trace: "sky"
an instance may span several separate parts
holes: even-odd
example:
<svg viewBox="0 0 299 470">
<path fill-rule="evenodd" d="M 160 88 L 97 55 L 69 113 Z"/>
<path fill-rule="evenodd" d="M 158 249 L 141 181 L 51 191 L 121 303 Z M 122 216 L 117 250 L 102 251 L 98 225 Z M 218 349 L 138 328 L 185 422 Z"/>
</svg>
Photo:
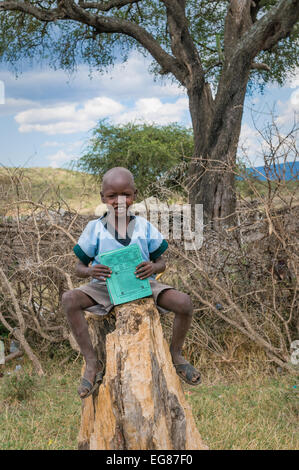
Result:
<svg viewBox="0 0 299 470">
<path fill-rule="evenodd" d="M 0 67 L 0 133 L 1 139 L 0 164 L 7 166 L 66 168 L 83 154 L 92 130 L 100 119 L 107 118 L 114 124 L 121 124 L 129 122 L 144 122 L 164 125 L 174 122 L 191 127 L 187 96 L 185 90 L 169 80 L 156 81 L 148 70 L 151 61 L 136 52 L 132 52 L 126 64 L 117 64 L 103 75 L 95 72 L 90 76 L 88 66 L 82 64 L 72 76 L 60 70 L 55 71 L 44 66 L 27 67 L 17 78 L 3 63 Z M 268 85 L 263 95 L 256 91 L 246 97 L 239 145 L 246 149 L 248 156 L 248 166 L 259 166 L 264 164 L 261 155 L 261 141 L 257 128 L 261 130 L 271 122 L 271 112 L 275 111 L 276 121 L 284 132 L 292 126 L 296 114 L 299 110 L 299 69 L 296 77 L 288 80 L 283 88 L 276 85 Z"/>
</svg>

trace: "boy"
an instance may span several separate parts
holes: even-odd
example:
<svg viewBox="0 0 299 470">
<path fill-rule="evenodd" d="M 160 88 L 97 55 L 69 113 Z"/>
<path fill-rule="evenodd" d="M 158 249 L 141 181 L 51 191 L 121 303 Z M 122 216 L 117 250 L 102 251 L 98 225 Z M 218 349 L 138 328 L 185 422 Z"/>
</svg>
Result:
<svg viewBox="0 0 299 470">
<path fill-rule="evenodd" d="M 62 302 L 72 332 L 78 344 L 86 362 L 86 368 L 78 392 L 81 398 L 86 398 L 99 386 L 103 375 L 90 339 L 84 313 L 85 309 L 97 310 L 99 314 L 106 314 L 114 307 L 111 303 L 105 281 L 111 275 L 110 267 L 96 263 L 95 259 L 98 254 L 129 245 L 131 242 L 139 244 L 144 261 L 137 266 L 135 274 L 141 279 L 149 279 L 153 293 L 153 297 L 159 311 L 164 312 L 171 311 L 175 313 L 172 338 L 170 349 L 173 362 L 180 377 L 189 384 L 196 385 L 200 382 L 200 374 L 182 357 L 181 352 L 186 335 L 191 323 L 193 310 L 190 298 L 187 294 L 178 291 L 172 287 L 155 280 L 155 275 L 165 270 L 165 262 L 162 256 L 168 245 L 159 231 L 143 217 L 134 216 L 128 213 L 128 209 L 134 202 L 137 192 L 131 172 L 125 168 L 115 167 L 105 173 L 102 183 L 101 198 L 103 203 L 107 204 L 108 212 L 98 220 L 90 221 L 80 237 L 74 251 L 79 259 L 76 268 L 77 275 L 82 278 L 93 277 L 92 281 L 80 287 L 63 293 Z"/>
</svg>

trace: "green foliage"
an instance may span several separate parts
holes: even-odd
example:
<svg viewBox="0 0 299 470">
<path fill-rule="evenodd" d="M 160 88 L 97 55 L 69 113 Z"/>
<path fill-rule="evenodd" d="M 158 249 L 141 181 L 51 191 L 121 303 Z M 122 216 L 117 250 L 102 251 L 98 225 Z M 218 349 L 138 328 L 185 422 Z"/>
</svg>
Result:
<svg viewBox="0 0 299 470">
<path fill-rule="evenodd" d="M 148 185 L 156 181 L 164 175 L 166 171 L 193 155 L 193 136 L 192 131 L 176 124 L 161 126 L 142 124 L 113 125 L 105 121 L 100 121 L 97 127 L 93 130 L 92 137 L 87 146 L 86 151 L 79 161 L 79 168 L 101 178 L 108 169 L 117 166 L 123 166 L 127 168 L 133 173 L 138 191 L 143 194 Z"/>
<path fill-rule="evenodd" d="M 262 51 L 256 58 L 256 62 L 264 63 L 270 67 L 270 71 L 263 71 L 262 73 L 252 69 L 248 86 L 248 91 L 251 92 L 254 88 L 258 88 L 262 93 L 267 83 L 277 83 L 281 86 L 283 85 L 286 79 L 295 76 L 297 68 L 299 67 L 298 42 L 299 32 L 299 22 L 293 29 L 289 36 L 275 45 L 270 51 Z"/>
<path fill-rule="evenodd" d="M 75 71 L 78 64 L 87 63 L 90 67 L 101 71 L 106 67 L 112 65 L 119 54 L 125 62 L 127 54 L 132 46 L 132 40 L 126 36 L 102 34 L 94 37 L 92 27 L 69 20 L 45 23 L 23 13 L 17 12 L 0 12 L 0 61 L 9 63 L 16 73 L 21 70 L 22 64 L 35 60 L 38 64 L 43 61 L 54 69 L 62 69 L 71 72 Z M 48 1 L 43 3 L 49 5 L 54 2 Z"/>
<path fill-rule="evenodd" d="M 91 69 L 103 70 L 118 60 L 126 61 L 130 50 L 137 49 L 145 55 L 149 55 L 140 44 L 129 36 L 117 33 L 95 35 L 92 27 L 70 20 L 58 20 L 54 22 L 42 22 L 28 15 L 18 12 L 0 12 L 0 61 L 8 63 L 17 71 L 21 69 L 22 62 L 35 59 L 40 63 L 44 60 L 55 69 L 60 68 L 73 72 L 78 64 L 87 63 Z M 225 19 L 229 3 L 225 0 L 209 2 L 202 0 L 186 0 L 186 13 L 189 24 L 189 29 L 200 56 L 206 75 L 207 80 L 217 86 L 222 67 L 222 51 Z M 255 61 L 266 63 L 270 68 L 270 72 L 252 70 L 249 81 L 249 91 L 256 86 L 262 90 L 266 83 L 271 82 L 283 83 L 287 76 L 293 73 L 298 65 L 298 25 L 289 37 L 280 41 L 272 50 L 260 53 Z M 151 34 L 166 51 L 171 54 L 170 40 L 165 7 L 163 3 L 157 0 L 145 0 L 120 9 L 114 8 L 104 16 L 119 18 L 129 21 L 142 27 Z M 278 0 L 264 0 L 259 3 L 258 19 L 277 4 Z M 54 8 L 57 3 L 53 0 L 45 0 L 41 2 L 31 0 L 30 3 L 46 9 Z M 159 74 L 160 68 L 154 60 L 151 66 L 152 71 Z"/>
</svg>

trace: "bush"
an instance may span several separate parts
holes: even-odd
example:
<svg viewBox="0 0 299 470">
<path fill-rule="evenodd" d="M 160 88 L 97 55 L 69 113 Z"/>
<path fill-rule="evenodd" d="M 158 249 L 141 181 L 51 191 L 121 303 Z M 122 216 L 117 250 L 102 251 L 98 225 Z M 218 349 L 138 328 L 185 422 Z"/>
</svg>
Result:
<svg viewBox="0 0 299 470">
<path fill-rule="evenodd" d="M 193 150 L 193 136 L 191 130 L 175 124 L 164 126 L 141 124 L 114 125 L 101 121 L 93 131 L 92 137 L 88 143 L 85 154 L 80 158 L 78 164 L 79 168 L 101 178 L 106 171 L 116 166 L 123 166 L 129 169 L 133 174 L 138 191 L 142 196 L 147 187 L 161 178 L 170 169 L 192 156 Z"/>
<path fill-rule="evenodd" d="M 15 402 L 15 401 L 19 402 L 31 399 L 34 390 L 36 389 L 37 383 L 36 377 L 30 375 L 26 372 L 21 373 L 19 372 L 13 372 L 9 377 L 5 377 L 2 381 L 1 392 L 1 398 L 5 401 L 9 403 Z"/>
</svg>

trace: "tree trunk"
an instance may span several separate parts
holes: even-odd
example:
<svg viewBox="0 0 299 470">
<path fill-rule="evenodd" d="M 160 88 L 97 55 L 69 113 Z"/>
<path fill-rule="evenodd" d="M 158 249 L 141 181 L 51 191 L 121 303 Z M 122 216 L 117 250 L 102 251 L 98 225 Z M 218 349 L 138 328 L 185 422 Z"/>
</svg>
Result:
<svg viewBox="0 0 299 470">
<path fill-rule="evenodd" d="M 78 449 L 105 450 L 140 450 L 173 449 L 177 450 L 194 449 L 206 449 L 197 430 L 190 407 L 186 402 L 181 384 L 173 366 L 168 346 L 163 334 L 158 312 L 152 298 L 139 300 L 116 307 L 116 329 L 106 337 L 106 369 L 103 382 L 99 389 L 97 396 L 90 396 L 82 402 L 81 423 L 78 440 Z M 89 316 L 89 326 L 94 346 L 100 342 L 97 336 L 101 321 Z"/>
<path fill-rule="evenodd" d="M 189 93 L 190 109 L 194 133 L 194 156 L 189 173 L 191 181 L 189 199 L 191 204 L 203 204 L 204 223 L 212 222 L 214 228 L 229 226 L 233 224 L 236 205 L 235 188 L 235 169 L 237 149 L 240 134 L 244 100 L 251 63 L 248 58 L 239 57 L 238 68 L 229 66 L 223 71 L 219 85 L 217 95 L 213 102 L 208 93 L 205 101 L 201 100 L 201 108 L 199 108 L 199 102 L 194 93 Z M 208 122 L 206 126 L 201 125 L 203 121 Z"/>
</svg>

